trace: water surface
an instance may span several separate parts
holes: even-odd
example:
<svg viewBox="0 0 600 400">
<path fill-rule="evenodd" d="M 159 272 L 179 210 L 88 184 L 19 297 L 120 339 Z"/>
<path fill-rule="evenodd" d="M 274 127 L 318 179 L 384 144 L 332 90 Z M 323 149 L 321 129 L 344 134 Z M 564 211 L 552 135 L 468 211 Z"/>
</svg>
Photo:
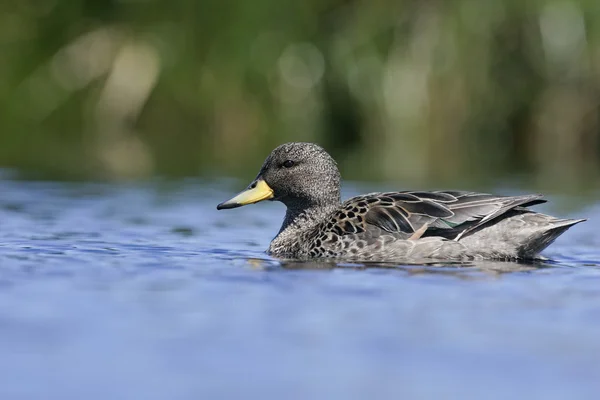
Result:
<svg viewBox="0 0 600 400">
<path fill-rule="evenodd" d="M 284 210 L 281 204 L 270 203 L 217 212 L 214 207 L 244 185 L 232 182 L 183 181 L 174 183 L 154 182 L 131 185 L 0 181 L 0 399 L 93 399 L 312 398 L 495 399 L 518 398 L 569 399 L 597 398 L 600 386 L 600 237 L 595 229 L 600 213 L 600 203 L 558 197 L 537 209 L 567 217 L 587 217 L 591 220 L 571 229 L 543 254 L 554 260 L 538 265 L 487 262 L 466 267 L 386 265 L 376 269 L 355 264 L 283 263 L 263 253 L 279 227 Z M 347 185 L 346 196 L 369 190 L 362 186 Z M 578 204 L 566 212 L 556 207 L 566 203 Z"/>
</svg>

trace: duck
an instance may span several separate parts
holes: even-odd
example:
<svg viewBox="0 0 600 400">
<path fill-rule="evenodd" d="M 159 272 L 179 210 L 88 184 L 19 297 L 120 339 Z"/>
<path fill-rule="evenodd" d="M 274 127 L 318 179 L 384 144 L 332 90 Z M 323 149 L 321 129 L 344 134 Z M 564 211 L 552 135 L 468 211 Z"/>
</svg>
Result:
<svg viewBox="0 0 600 400">
<path fill-rule="evenodd" d="M 532 211 L 530 207 L 546 202 L 540 194 L 505 196 L 457 190 L 378 192 L 360 195 L 341 202 L 341 176 L 335 160 L 320 146 L 314 143 L 293 142 L 280 145 L 272 151 L 249 186 L 231 199 L 218 204 L 217 210 L 231 209 L 264 201 L 279 201 L 287 207 L 280 230 L 270 243 L 267 253 L 275 257 L 294 260 L 331 259 L 364 262 L 404 262 L 413 260 L 534 260 L 543 258 L 538 255 L 566 230 L 586 219 L 562 219 Z"/>
</svg>

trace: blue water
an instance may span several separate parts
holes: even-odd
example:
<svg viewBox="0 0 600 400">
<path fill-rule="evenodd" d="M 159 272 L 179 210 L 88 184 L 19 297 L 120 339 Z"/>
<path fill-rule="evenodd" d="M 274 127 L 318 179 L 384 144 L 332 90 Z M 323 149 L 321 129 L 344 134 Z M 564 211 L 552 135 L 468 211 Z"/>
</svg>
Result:
<svg viewBox="0 0 600 400">
<path fill-rule="evenodd" d="M 591 220 L 570 230 L 544 253 L 554 261 L 537 265 L 506 263 L 482 263 L 469 266 L 390 266 L 374 269 L 352 264 L 283 264 L 263 253 L 279 226 L 284 210 L 282 205 L 270 203 L 217 212 L 214 206 L 234 193 L 244 183 L 189 181 L 121 185 L 11 181 L 6 179 L 0 183 L 0 399 L 309 399 L 442 399 L 486 398 L 595 399 L 600 391 L 600 236 L 596 230 L 600 207 L 591 200 L 550 197 L 552 202 L 537 208 L 566 217 L 587 217 Z M 367 191 L 363 186 L 349 185 L 345 195 Z M 568 212 L 556 206 L 573 203 Z"/>
</svg>

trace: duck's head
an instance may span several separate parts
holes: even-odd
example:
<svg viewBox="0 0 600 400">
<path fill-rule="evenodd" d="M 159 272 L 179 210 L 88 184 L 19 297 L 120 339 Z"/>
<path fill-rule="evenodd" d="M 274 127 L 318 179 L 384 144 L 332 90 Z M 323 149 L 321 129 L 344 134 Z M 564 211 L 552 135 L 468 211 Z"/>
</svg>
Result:
<svg viewBox="0 0 600 400">
<path fill-rule="evenodd" d="M 289 208 L 302 208 L 338 204 L 340 200 L 340 175 L 334 159 L 321 147 L 312 143 L 299 143 L 295 142 L 284 144 L 274 149 L 265 161 L 255 180 L 243 191 L 233 198 L 218 205 L 217 209 L 227 209 L 255 203 L 265 200 L 275 200 L 283 202 Z"/>
</svg>

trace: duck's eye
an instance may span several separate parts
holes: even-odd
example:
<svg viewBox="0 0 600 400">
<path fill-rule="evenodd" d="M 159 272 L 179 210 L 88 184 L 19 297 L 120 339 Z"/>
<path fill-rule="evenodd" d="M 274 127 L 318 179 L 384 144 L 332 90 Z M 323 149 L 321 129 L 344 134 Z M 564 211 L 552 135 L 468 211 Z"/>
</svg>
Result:
<svg viewBox="0 0 600 400">
<path fill-rule="evenodd" d="M 283 165 L 284 168 L 290 168 L 294 166 L 295 165 L 294 161 L 290 160 L 285 160 L 287 161 L 284 161 L 282 165 Z"/>
</svg>

